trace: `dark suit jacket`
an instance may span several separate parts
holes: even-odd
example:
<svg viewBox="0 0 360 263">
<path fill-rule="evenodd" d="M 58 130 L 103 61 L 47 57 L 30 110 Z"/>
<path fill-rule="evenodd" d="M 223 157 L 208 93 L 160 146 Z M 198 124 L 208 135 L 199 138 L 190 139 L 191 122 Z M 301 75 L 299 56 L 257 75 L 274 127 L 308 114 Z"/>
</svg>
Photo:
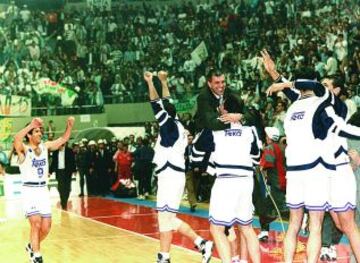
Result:
<svg viewBox="0 0 360 263">
<path fill-rule="evenodd" d="M 76 169 L 75 156 L 71 148 L 65 147 L 65 172 L 67 176 L 71 176 L 74 171 L 75 173 Z M 53 160 L 49 169 L 50 173 L 56 172 L 58 169 L 58 158 L 59 150 L 57 150 L 53 152 Z"/>
<path fill-rule="evenodd" d="M 207 86 L 200 93 L 197 98 L 197 111 L 194 117 L 195 124 L 197 133 L 198 132 L 205 128 L 212 130 L 222 130 L 230 128 L 230 124 L 225 124 L 218 120 L 219 114 L 217 109 L 219 105 L 219 101 Z M 225 109 L 230 113 L 242 113 L 243 109 L 243 104 L 240 99 L 235 96 L 229 88 L 226 88 L 223 97 L 225 102 L 224 105 Z"/>
</svg>

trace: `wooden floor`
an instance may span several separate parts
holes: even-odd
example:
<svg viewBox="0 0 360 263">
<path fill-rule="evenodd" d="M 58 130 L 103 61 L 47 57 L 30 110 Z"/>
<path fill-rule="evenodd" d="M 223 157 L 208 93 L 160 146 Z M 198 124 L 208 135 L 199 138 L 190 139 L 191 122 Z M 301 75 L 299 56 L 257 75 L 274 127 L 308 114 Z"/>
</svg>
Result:
<svg viewBox="0 0 360 263">
<path fill-rule="evenodd" d="M 158 240 L 135 233 L 78 215 L 73 212 L 64 212 L 55 207 L 53 210 L 53 226 L 50 234 L 43 244 L 42 251 L 45 262 L 58 263 L 67 263 L 71 262 L 84 263 L 90 262 L 97 263 L 111 262 L 126 263 L 132 263 L 155 262 L 155 254 L 158 249 L 159 244 Z M 29 262 L 24 247 L 28 239 L 28 233 L 29 229 L 27 221 L 22 216 L 21 211 L 17 208 L 21 207 L 21 202 L 17 201 L 7 201 L 0 199 L 0 231 L 1 235 L 0 248 L 0 262 L 8 262 L 12 263 L 25 262 Z M 191 250 L 174 246 L 171 252 L 173 262 L 201 262 L 201 256 L 197 253 Z M 212 262 L 220 262 L 217 259 Z"/>
<path fill-rule="evenodd" d="M 156 213 L 153 208 L 147 206 L 140 202 L 122 202 L 105 198 L 79 198 L 73 195 L 66 211 L 59 210 L 58 197 L 53 197 L 53 226 L 50 234 L 43 244 L 41 250 L 46 263 L 68 263 L 72 262 L 81 263 L 103 263 L 107 262 L 120 263 L 155 262 L 155 257 L 159 246 Z M 29 228 L 27 220 L 23 218 L 21 200 L 6 200 L 0 197 L 0 262 L 20 263 L 29 261 L 24 248 L 28 240 L 28 234 Z M 201 262 L 201 256 L 194 248 L 192 242 L 178 234 L 175 234 L 171 253 L 172 263 L 184 263 Z M 276 231 L 271 231 L 269 243 L 261 243 L 262 262 L 282 262 L 282 234 Z M 209 224 L 207 219 L 191 214 L 179 214 L 179 217 L 190 224 L 194 230 L 206 238 L 211 238 L 209 231 Z M 343 244 L 338 247 L 339 257 L 337 262 L 349 263 L 349 247 Z M 305 246 L 296 256 L 294 262 L 303 262 Z M 220 262 L 218 258 L 213 258 L 211 262 Z M 303 244 L 307 241 L 302 238 Z"/>
</svg>

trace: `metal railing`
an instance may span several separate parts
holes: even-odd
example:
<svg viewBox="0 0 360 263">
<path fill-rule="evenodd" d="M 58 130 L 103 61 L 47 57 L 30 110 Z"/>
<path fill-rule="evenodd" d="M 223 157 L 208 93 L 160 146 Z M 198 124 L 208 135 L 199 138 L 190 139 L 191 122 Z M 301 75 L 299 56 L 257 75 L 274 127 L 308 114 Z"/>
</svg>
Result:
<svg viewBox="0 0 360 263">
<path fill-rule="evenodd" d="M 94 105 L 73 105 L 75 106 L 49 107 L 33 107 L 31 112 L 32 116 L 47 116 L 60 115 L 81 114 L 90 114 L 103 113 L 104 111 L 104 106 Z"/>
</svg>

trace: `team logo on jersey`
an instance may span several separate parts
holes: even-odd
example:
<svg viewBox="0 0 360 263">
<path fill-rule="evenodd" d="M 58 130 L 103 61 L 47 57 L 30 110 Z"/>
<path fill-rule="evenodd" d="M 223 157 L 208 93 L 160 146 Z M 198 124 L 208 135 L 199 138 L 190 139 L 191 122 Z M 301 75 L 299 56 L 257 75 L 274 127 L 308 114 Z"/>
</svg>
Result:
<svg viewBox="0 0 360 263">
<path fill-rule="evenodd" d="M 38 159 L 33 159 L 32 162 L 32 167 L 33 167 L 37 168 L 42 167 L 46 165 L 46 159 L 36 160 Z"/>
<path fill-rule="evenodd" d="M 298 120 L 302 120 L 305 114 L 305 111 L 300 111 L 302 112 L 294 112 L 291 117 L 290 119 L 295 121 Z"/>
<path fill-rule="evenodd" d="M 242 132 L 242 130 L 238 129 L 228 129 L 226 130 L 225 131 L 225 136 L 241 136 Z"/>
</svg>

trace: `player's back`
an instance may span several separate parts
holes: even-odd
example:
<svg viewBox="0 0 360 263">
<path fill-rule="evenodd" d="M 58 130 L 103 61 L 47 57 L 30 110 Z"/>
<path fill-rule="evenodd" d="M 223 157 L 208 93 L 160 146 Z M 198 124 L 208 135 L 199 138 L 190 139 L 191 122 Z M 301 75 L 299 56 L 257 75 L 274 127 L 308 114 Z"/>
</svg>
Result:
<svg viewBox="0 0 360 263">
<path fill-rule="evenodd" d="M 214 141 L 215 145 L 215 150 L 211 156 L 211 160 L 214 164 L 216 168 L 216 172 L 218 176 L 229 174 L 238 175 L 253 175 L 253 162 L 251 154 L 252 147 L 253 143 L 257 143 L 257 137 L 255 128 L 253 128 L 246 126 L 236 125 L 232 125 L 232 128 L 220 131 L 213 132 Z"/>
<path fill-rule="evenodd" d="M 287 166 L 299 166 L 307 164 L 312 164 L 320 158 L 326 162 L 333 164 L 334 162 L 333 151 L 332 153 L 333 146 L 326 142 L 327 131 L 321 129 L 321 125 L 319 125 L 319 115 L 324 108 L 325 100 L 320 97 L 313 96 L 300 99 L 294 102 L 288 109 L 284 122 L 284 127 L 287 140 L 287 147 L 285 151 Z"/>
</svg>

